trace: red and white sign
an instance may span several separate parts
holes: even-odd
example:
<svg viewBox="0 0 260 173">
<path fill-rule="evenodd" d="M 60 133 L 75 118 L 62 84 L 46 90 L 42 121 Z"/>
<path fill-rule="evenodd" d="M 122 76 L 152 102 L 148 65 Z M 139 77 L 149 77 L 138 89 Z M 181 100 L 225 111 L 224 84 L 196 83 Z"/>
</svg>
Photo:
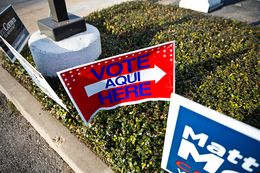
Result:
<svg viewBox="0 0 260 173">
<path fill-rule="evenodd" d="M 64 70 L 57 73 L 62 83 L 74 105 L 81 116 L 85 123 L 89 122 L 98 110 L 105 110 L 112 109 L 119 106 L 139 103 L 154 100 L 170 100 L 171 95 L 174 91 L 174 76 L 175 46 L 173 41 L 166 43 L 143 49 L 119 55 L 109 58 Z"/>
</svg>

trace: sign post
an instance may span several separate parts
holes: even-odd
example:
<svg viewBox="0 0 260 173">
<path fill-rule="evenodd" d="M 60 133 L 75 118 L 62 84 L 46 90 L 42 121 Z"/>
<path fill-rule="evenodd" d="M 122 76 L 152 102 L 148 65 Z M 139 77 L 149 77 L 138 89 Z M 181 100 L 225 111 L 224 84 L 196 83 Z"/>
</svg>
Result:
<svg viewBox="0 0 260 173">
<path fill-rule="evenodd" d="M 98 111 L 112 109 L 119 106 L 134 104 L 154 100 L 169 100 L 171 95 L 174 91 L 174 55 L 175 49 L 174 42 L 169 42 L 163 44 L 119 55 L 91 63 L 78 66 L 58 72 L 59 77 L 70 98 L 84 121 L 87 124 Z"/>
<path fill-rule="evenodd" d="M 48 0 L 49 5 L 50 9 L 50 13 L 53 20 L 57 22 L 59 22 L 64 21 L 69 19 L 68 16 L 67 10 L 66 7 L 65 0 Z"/>
<path fill-rule="evenodd" d="M 259 173 L 260 169 L 260 131 L 255 128 L 219 113 L 178 95 L 174 93 L 170 104 L 170 108 L 168 116 L 166 133 L 163 152 L 161 167 L 171 173 L 200 173 L 204 172 L 213 173 Z"/>
<path fill-rule="evenodd" d="M 66 7 L 65 0 L 48 0 L 50 9 L 51 17 L 46 18 L 38 21 L 38 25 L 41 32 L 42 33 L 56 41 L 59 41 L 76 34 L 86 31 L 86 25 L 84 19 L 75 15 L 71 14 L 68 15 Z"/>
</svg>

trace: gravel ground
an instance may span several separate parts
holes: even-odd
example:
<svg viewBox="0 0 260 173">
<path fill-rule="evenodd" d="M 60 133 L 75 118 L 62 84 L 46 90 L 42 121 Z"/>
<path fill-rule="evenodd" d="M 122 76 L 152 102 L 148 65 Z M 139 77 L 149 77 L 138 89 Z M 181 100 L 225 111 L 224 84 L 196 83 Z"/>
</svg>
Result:
<svg viewBox="0 0 260 173">
<path fill-rule="evenodd" d="M 72 173 L 74 172 L 58 155 L 54 150 L 52 150 L 44 140 L 24 118 L 20 114 L 10 102 L 8 102 L 4 95 L 0 92 L 0 173 Z"/>
</svg>

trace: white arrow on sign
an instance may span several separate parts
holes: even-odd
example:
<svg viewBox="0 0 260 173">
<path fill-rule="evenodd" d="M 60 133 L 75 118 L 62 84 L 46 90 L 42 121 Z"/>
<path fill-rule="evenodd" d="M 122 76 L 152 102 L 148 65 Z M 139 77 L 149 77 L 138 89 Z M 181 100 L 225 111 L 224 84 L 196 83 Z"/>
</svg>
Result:
<svg viewBox="0 0 260 173">
<path fill-rule="evenodd" d="M 134 76 L 136 72 L 137 73 L 140 72 L 140 80 L 135 82 L 139 82 L 152 81 L 154 80 L 156 84 L 162 77 L 164 77 L 166 73 L 160 68 L 159 67 L 155 65 L 154 68 L 151 68 L 143 70 L 128 74 L 123 75 L 126 79 L 127 75 Z M 108 88 L 106 88 L 106 87 L 108 80 L 108 79 L 106 79 L 101 81 L 85 86 L 85 88 L 86 92 L 89 97 L 106 89 L 109 89 L 117 87 L 118 86 L 112 86 Z M 114 83 L 115 83 L 117 78 L 122 76 L 117 76 L 119 77 L 114 77 L 109 79 L 110 80 Z M 131 84 L 132 83 L 127 83 L 123 85 Z"/>
</svg>

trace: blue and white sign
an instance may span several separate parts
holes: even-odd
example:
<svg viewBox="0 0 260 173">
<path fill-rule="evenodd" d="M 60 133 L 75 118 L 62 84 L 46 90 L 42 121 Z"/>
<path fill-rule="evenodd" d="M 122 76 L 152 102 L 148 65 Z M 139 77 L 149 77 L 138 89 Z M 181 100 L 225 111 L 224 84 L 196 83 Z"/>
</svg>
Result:
<svg viewBox="0 0 260 173">
<path fill-rule="evenodd" d="M 243 123 L 205 107 L 199 104 L 173 93 L 167 123 L 167 127 L 164 145 L 163 156 L 161 166 L 163 169 L 173 173 L 260 173 L 260 130 Z"/>
</svg>

